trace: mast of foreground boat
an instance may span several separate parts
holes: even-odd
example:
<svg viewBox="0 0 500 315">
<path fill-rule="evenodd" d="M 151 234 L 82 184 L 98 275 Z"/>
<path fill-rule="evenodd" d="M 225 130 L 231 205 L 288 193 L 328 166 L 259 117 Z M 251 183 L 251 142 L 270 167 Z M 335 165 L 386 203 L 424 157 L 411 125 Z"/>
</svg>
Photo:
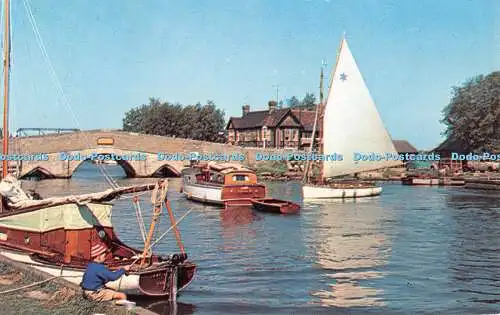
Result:
<svg viewBox="0 0 500 315">
<path fill-rule="evenodd" d="M 9 139 L 8 124 L 8 107 L 9 97 L 10 63 L 10 11 L 9 0 L 5 0 L 4 3 L 5 18 L 4 39 L 4 95 L 3 102 L 4 100 L 3 121 L 3 152 L 4 158 L 8 153 L 8 143 Z M 8 161 L 5 157 L 2 162 L 2 178 L 6 177 L 8 173 Z"/>
</svg>

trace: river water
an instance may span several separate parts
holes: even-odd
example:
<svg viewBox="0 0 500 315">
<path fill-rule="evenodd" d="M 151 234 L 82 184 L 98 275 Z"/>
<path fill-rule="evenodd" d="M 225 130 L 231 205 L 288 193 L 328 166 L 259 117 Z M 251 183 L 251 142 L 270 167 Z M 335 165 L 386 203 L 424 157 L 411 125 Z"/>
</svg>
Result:
<svg viewBox="0 0 500 315">
<path fill-rule="evenodd" d="M 169 197 L 177 219 L 192 208 L 191 212 L 179 225 L 183 242 L 190 259 L 198 264 L 198 273 L 189 287 L 182 292 L 175 307 L 162 301 L 140 300 L 139 304 L 159 314 L 359 314 L 363 313 L 386 314 L 417 313 L 470 314 L 500 313 L 500 193 L 469 190 L 459 187 L 414 187 L 385 182 L 382 196 L 358 200 L 304 204 L 300 215 L 286 216 L 258 213 L 246 208 L 226 210 L 185 200 L 179 192 L 181 181 L 177 178 L 170 180 Z M 91 192 L 109 188 L 100 172 L 92 164 L 83 164 L 71 180 L 51 180 L 23 183 L 24 188 L 33 187 L 44 196 Z M 116 201 L 112 219 L 118 235 L 125 243 L 140 248 L 144 246 L 130 199 Z M 299 183 L 275 183 L 267 183 L 272 196 L 301 203 L 301 187 Z M 107 166 L 108 170 L 122 186 L 150 181 L 154 179 L 125 179 L 120 168 Z M 172 233 L 155 250 L 168 254 L 178 249 Z M 152 211 L 148 195 L 143 195 L 141 203 L 146 223 L 149 224 Z M 164 232 L 170 226 L 168 215 L 164 214 L 157 234 Z"/>
</svg>

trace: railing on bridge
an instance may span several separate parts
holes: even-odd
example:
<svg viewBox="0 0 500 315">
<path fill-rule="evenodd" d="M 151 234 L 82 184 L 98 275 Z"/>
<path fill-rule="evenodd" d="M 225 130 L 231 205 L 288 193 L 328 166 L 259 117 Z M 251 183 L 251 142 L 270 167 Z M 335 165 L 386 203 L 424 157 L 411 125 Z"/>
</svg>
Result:
<svg viewBox="0 0 500 315">
<path fill-rule="evenodd" d="M 60 134 L 62 133 L 75 132 L 79 132 L 80 130 L 81 129 L 71 128 L 18 128 L 16 132 L 16 137 L 23 136 L 27 136 L 31 135 L 28 133 L 32 132 L 39 133 L 36 135 L 44 135 L 54 133 Z"/>
</svg>

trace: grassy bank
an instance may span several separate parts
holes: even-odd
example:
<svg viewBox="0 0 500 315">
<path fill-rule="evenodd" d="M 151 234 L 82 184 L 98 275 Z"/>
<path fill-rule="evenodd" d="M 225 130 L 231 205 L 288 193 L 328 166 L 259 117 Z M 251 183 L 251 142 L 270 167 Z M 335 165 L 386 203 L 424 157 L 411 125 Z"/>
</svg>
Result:
<svg viewBox="0 0 500 315">
<path fill-rule="evenodd" d="M 0 294 L 0 298 L 1 314 L 62 314 L 130 314 L 124 309 L 119 309 L 110 303 L 97 303 L 89 301 L 83 298 L 80 290 L 75 290 L 53 282 L 46 282 L 44 284 L 10 293 Z M 15 268 L 11 265 L 0 261 L 0 291 L 2 292 L 43 280 L 39 275 L 33 273 L 21 271 Z"/>
<path fill-rule="evenodd" d="M 254 168 L 258 176 L 259 175 L 283 176 L 288 171 L 286 162 L 280 161 L 264 161 L 257 163 L 257 164 L 255 168 Z"/>
</svg>

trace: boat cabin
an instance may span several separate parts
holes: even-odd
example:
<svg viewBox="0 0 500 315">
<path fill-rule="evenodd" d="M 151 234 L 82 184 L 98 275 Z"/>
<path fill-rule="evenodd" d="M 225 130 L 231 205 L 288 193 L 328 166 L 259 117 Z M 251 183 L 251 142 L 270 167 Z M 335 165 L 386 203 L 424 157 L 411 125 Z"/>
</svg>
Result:
<svg viewBox="0 0 500 315">
<path fill-rule="evenodd" d="M 198 166 L 194 172 L 188 172 L 184 175 L 186 182 L 194 184 L 196 183 L 201 184 L 210 184 L 223 186 L 234 185 L 253 185 L 258 183 L 257 177 L 254 171 L 240 167 L 228 166 L 230 167 Z"/>
</svg>

